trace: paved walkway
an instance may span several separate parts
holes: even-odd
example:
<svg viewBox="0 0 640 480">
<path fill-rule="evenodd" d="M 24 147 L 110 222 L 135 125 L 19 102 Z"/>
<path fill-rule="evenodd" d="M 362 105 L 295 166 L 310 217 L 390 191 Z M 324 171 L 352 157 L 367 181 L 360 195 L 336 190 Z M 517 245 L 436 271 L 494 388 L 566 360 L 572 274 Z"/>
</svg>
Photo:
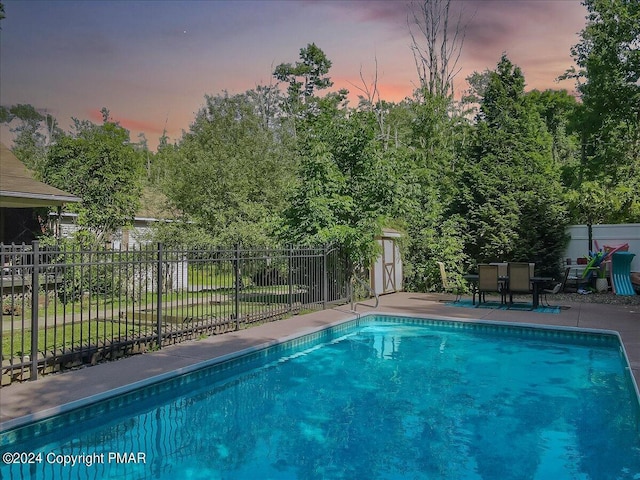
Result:
<svg viewBox="0 0 640 480">
<path fill-rule="evenodd" d="M 0 390 L 0 430 L 57 413 L 171 376 L 176 372 L 187 372 L 203 362 L 229 357 L 242 350 L 260 348 L 287 338 L 311 332 L 354 317 L 348 306 L 306 314 L 240 331 L 166 347 L 159 351 L 41 378 L 37 381 L 11 385 Z M 425 315 L 437 317 L 486 320 L 612 330 L 620 332 L 636 382 L 640 385 L 640 305 L 608 305 L 585 303 L 570 303 L 558 314 L 547 314 L 524 311 L 459 308 L 446 305 L 447 296 L 415 293 L 398 293 L 380 297 L 379 307 L 374 311 L 372 300 L 356 306 L 357 314 L 375 311 Z"/>
</svg>

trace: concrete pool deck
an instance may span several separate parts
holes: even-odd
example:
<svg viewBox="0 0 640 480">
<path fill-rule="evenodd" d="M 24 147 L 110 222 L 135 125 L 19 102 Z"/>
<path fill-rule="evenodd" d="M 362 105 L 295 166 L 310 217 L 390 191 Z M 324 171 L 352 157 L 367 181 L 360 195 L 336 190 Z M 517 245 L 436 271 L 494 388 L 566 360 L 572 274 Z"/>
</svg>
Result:
<svg viewBox="0 0 640 480">
<path fill-rule="evenodd" d="M 347 305 L 328 310 L 315 312 L 234 332 L 171 346 L 158 351 L 58 374 L 48 375 L 36 381 L 10 385 L 0 389 L 0 430 L 6 430 L 31 420 L 42 418 L 111 396 L 118 393 L 170 376 L 176 371 L 184 372 L 203 362 L 231 355 L 242 350 L 275 343 L 282 339 L 310 332 L 355 317 Z M 373 310 L 374 299 L 356 305 L 357 313 L 381 312 L 457 319 L 520 323 L 617 331 L 621 336 L 636 383 L 640 385 L 640 305 L 617 305 L 586 303 L 566 303 L 560 314 L 549 314 L 526 311 L 459 308 L 446 305 L 445 299 L 454 299 L 444 295 L 413 293 L 397 293 L 381 296 L 378 308 Z"/>
</svg>

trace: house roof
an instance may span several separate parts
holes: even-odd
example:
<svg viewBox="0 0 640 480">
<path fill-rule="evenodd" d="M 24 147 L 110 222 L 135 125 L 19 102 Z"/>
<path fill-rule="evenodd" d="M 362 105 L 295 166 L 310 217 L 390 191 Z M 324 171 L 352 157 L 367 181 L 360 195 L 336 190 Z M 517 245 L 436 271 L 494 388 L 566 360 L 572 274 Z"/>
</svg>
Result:
<svg viewBox="0 0 640 480">
<path fill-rule="evenodd" d="M 51 186 L 39 181 L 35 180 L 34 175 L 4 144 L 0 143 L 0 208 L 27 208 L 57 206 L 71 202 L 81 202 L 80 198 L 69 193 Z"/>
</svg>

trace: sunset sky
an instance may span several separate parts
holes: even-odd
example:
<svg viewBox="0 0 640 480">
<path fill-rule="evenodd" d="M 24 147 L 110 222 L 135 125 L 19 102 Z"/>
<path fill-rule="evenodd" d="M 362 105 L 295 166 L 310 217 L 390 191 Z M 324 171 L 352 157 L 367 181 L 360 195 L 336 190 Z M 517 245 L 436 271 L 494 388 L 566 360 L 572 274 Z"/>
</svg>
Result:
<svg viewBox="0 0 640 480">
<path fill-rule="evenodd" d="M 361 73 L 368 83 L 374 78 L 377 60 L 378 85 L 384 100 L 398 101 L 410 95 L 418 80 L 410 44 L 407 0 L 315 1 L 311 0 L 211 1 L 27 1 L 3 0 L 6 18 L 0 22 L 0 103 L 5 106 L 26 102 L 55 116 L 65 130 L 73 117 L 101 122 L 100 108 L 107 107 L 113 118 L 131 131 L 131 139 L 136 142 L 139 132 L 145 132 L 152 150 L 165 127 L 172 142 L 180 139 L 182 131 L 188 129 L 207 94 L 236 93 L 275 82 L 270 74 L 278 63 L 298 61 L 300 49 L 313 41 L 333 63 L 330 73 L 335 89 L 346 88 L 356 95 Z M 503 52 L 523 70 L 528 89 L 564 88 L 573 91 L 573 81 L 558 83 L 554 80 L 573 64 L 569 48 L 580 40 L 579 33 L 584 28 L 586 11 L 579 0 L 453 0 L 451 10 L 461 11 L 466 33 L 456 81 L 456 94 L 467 88 L 464 78 L 473 72 L 494 69 Z M 12 144 L 6 128 L 1 129 L 2 143 Z"/>
</svg>

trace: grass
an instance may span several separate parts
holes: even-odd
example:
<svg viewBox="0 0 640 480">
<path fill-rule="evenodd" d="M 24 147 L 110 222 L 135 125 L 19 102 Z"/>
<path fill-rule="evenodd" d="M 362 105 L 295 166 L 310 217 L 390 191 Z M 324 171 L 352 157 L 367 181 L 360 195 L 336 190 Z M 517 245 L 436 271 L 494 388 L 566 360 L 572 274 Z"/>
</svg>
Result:
<svg viewBox="0 0 640 480">
<path fill-rule="evenodd" d="M 214 288 L 224 287 L 231 288 L 234 284 L 234 277 L 233 272 L 225 273 L 217 273 L 208 271 L 204 269 L 189 268 L 188 273 L 188 284 Z"/>
<path fill-rule="evenodd" d="M 221 268 L 218 266 L 213 266 L 204 264 L 188 265 L 188 285 L 194 285 L 202 287 L 215 288 L 225 288 L 232 289 L 235 285 L 235 275 L 233 269 L 229 268 Z M 250 285 L 252 282 L 248 275 L 241 278 L 244 285 Z"/>
<path fill-rule="evenodd" d="M 59 290 L 50 291 L 48 295 L 41 293 L 38 300 L 38 351 L 69 351 L 82 345 L 93 344 L 116 337 L 135 337 L 155 327 L 158 298 L 158 293 L 139 289 L 135 293 L 135 299 L 118 288 L 119 282 L 110 282 L 113 287 L 107 294 L 85 293 L 66 303 L 60 299 L 65 291 L 61 283 Z M 259 287 L 253 286 L 249 277 L 243 278 L 244 284 L 237 305 L 240 312 L 235 312 L 236 306 L 234 276 L 232 269 L 200 265 L 188 267 L 189 290 L 163 292 L 161 300 L 162 306 L 163 322 L 167 331 L 181 328 L 187 318 L 191 322 L 201 320 L 201 325 L 206 325 L 212 318 L 229 319 L 239 313 L 241 317 L 258 315 L 264 312 L 282 312 L 291 301 L 299 303 L 301 292 L 294 286 L 293 297 L 289 297 L 289 285 Z M 2 354 L 4 358 L 31 354 L 31 335 L 30 330 L 32 311 L 31 300 L 23 298 L 15 301 L 3 300 L 3 306 L 9 312 L 14 312 L 15 316 L 3 316 Z M 108 285 L 104 282 L 93 282 L 88 285 Z M 17 299 L 22 291 L 18 291 L 13 298 Z M 49 326 L 57 322 L 58 326 Z"/>
<path fill-rule="evenodd" d="M 108 320 L 89 320 L 91 321 L 78 322 L 44 328 L 38 330 L 38 351 L 49 352 L 59 350 L 64 351 L 71 350 L 74 346 L 90 344 L 94 344 L 115 337 L 135 337 L 144 331 L 141 327 Z M 26 329 L 24 331 L 16 329 L 12 333 L 2 334 L 2 347 L 3 357 L 10 352 L 12 357 L 17 357 L 31 354 L 31 331 Z"/>
<path fill-rule="evenodd" d="M 40 324 L 53 319 L 65 319 L 69 322 L 79 318 L 92 316 L 104 319 L 110 319 L 124 315 L 130 316 L 131 312 L 157 308 L 158 294 L 151 292 L 145 292 L 134 300 L 124 296 L 115 297 L 98 295 L 84 296 L 77 301 L 65 304 L 56 297 L 47 297 L 40 294 L 38 314 Z M 233 305 L 235 289 L 219 289 L 212 293 L 210 290 L 169 292 L 163 293 L 162 298 L 163 309 L 177 311 L 179 315 L 183 314 L 187 316 L 205 316 L 212 310 L 215 314 L 223 315 L 218 306 L 226 304 Z M 285 304 L 289 302 L 288 287 L 285 286 L 274 292 L 273 287 L 252 287 L 243 289 L 239 299 L 240 303 L 247 302 L 253 304 Z M 32 314 L 31 301 L 17 301 L 12 303 L 5 301 L 2 306 L 7 306 L 7 311 L 16 308 L 28 324 Z M 292 301 L 300 302 L 299 293 L 294 291 Z"/>
<path fill-rule="evenodd" d="M 49 305 L 46 317 L 41 312 L 40 321 L 41 327 L 38 331 L 38 350 L 47 352 L 59 350 L 66 351 L 85 345 L 120 337 L 136 337 L 154 329 L 156 321 L 156 308 L 153 300 L 146 304 L 149 308 L 138 308 L 127 310 L 123 318 L 112 318 L 120 313 L 117 309 L 113 312 L 109 309 L 104 313 L 107 302 L 93 301 L 91 312 L 85 309 L 82 313 L 86 316 L 97 311 L 104 317 L 83 320 L 79 310 L 73 309 L 73 315 L 67 310 L 63 309 L 59 316 L 59 325 L 47 327 L 56 317 L 56 310 Z M 172 304 L 166 299 L 167 306 L 163 309 L 163 324 L 166 332 L 182 327 L 187 319 L 191 322 L 201 320 L 205 326 L 212 318 L 229 319 L 235 314 L 235 302 L 232 298 L 223 302 L 197 302 L 204 298 L 208 299 L 212 296 L 189 294 L 186 302 Z M 2 335 L 2 357 L 17 357 L 31 354 L 31 328 L 22 329 L 18 327 Z M 273 303 L 259 302 L 267 297 L 258 292 L 256 296 L 245 302 L 238 302 L 240 316 L 244 317 L 286 309 L 286 303 Z M 30 311 L 25 313 L 25 323 L 29 323 Z M 179 295 L 172 295 L 173 300 L 181 299 Z M 151 300 L 158 299 L 155 294 Z"/>
<path fill-rule="evenodd" d="M 100 313 L 103 317 L 107 315 L 116 315 L 121 311 L 144 308 L 147 306 L 155 308 L 159 296 L 152 292 L 146 292 L 134 299 L 124 296 L 119 296 L 87 295 L 76 301 L 67 303 L 66 304 L 57 298 L 47 298 L 43 295 L 40 295 L 38 314 L 41 321 L 47 318 L 78 317 L 83 313 Z M 164 304 L 171 304 L 179 302 L 190 302 L 195 303 L 211 299 L 211 292 L 201 291 L 199 292 L 171 292 L 163 293 L 162 300 Z M 19 312 L 23 312 L 24 319 L 30 319 L 32 310 L 30 301 L 20 301 L 12 302 L 4 301 L 2 306 L 17 307 Z M 217 291 L 222 295 L 225 291 Z"/>
</svg>

